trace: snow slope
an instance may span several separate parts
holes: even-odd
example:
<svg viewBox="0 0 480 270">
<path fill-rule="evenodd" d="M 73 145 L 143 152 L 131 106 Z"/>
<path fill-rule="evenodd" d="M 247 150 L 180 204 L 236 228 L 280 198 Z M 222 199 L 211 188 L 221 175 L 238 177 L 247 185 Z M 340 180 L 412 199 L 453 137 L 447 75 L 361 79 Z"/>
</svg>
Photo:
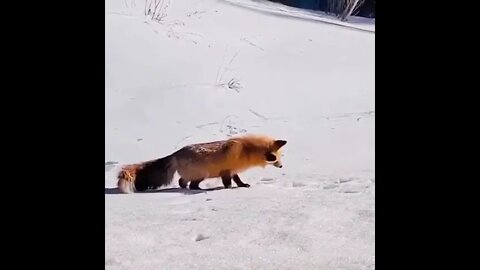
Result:
<svg viewBox="0 0 480 270">
<path fill-rule="evenodd" d="M 106 0 L 105 21 L 106 33 L 105 136 L 105 265 L 106 269 L 374 269 L 375 259 L 375 33 L 354 30 L 314 21 L 275 15 L 239 7 L 223 0 L 171 0 L 161 24 L 144 17 L 144 1 L 124 0 Z M 164 190 L 150 193 L 124 195 L 117 192 L 115 175 L 121 165 L 164 156 L 187 144 L 220 139 L 247 132 L 268 134 L 288 141 L 283 151 L 283 168 L 254 169 L 241 175 L 243 181 L 250 184 L 250 188 L 193 192 L 178 189 L 176 181 Z M 201 187 L 221 187 L 221 179 L 212 179 L 202 183 Z"/>
</svg>

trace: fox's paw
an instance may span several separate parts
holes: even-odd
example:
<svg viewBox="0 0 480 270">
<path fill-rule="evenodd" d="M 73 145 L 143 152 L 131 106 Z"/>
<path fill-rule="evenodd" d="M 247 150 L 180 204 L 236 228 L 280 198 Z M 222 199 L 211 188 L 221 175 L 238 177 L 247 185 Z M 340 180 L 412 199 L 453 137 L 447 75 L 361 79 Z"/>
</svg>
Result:
<svg viewBox="0 0 480 270">
<path fill-rule="evenodd" d="M 240 185 L 237 187 L 242 187 L 249 188 L 250 186 L 251 185 L 245 183 Z"/>
</svg>

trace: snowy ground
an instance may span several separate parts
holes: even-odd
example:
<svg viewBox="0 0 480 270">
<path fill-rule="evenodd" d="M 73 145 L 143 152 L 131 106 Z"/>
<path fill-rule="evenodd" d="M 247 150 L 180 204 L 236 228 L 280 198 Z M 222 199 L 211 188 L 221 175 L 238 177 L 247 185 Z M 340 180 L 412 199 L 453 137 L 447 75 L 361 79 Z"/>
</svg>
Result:
<svg viewBox="0 0 480 270">
<path fill-rule="evenodd" d="M 105 269 L 374 269 L 375 259 L 375 34 L 319 22 L 270 14 L 239 6 L 254 3 L 248 0 L 171 0 L 161 24 L 144 17 L 144 0 L 106 0 L 106 52 L 105 83 L 106 106 L 105 224 Z M 250 188 L 193 192 L 178 189 L 176 181 L 164 191 L 145 194 L 117 194 L 115 177 L 120 165 L 163 156 L 186 144 L 221 139 L 246 132 L 267 134 L 289 141 L 284 149 L 283 168 L 255 169 L 240 175 Z M 221 187 L 221 180 L 213 179 L 202 183 L 201 187 Z"/>
</svg>

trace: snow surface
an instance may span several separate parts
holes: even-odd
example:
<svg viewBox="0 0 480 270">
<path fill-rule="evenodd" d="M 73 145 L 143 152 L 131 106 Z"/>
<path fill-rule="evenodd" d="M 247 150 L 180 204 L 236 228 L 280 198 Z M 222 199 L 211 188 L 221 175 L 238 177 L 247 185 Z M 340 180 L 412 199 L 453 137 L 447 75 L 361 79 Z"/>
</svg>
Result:
<svg viewBox="0 0 480 270">
<path fill-rule="evenodd" d="M 144 17 L 144 0 L 106 0 L 105 21 L 106 62 L 105 73 L 106 116 L 105 123 L 105 265 L 106 269 L 375 269 L 375 34 L 305 19 L 277 15 L 242 7 L 259 1 L 239 0 L 182 0 L 168 1 L 167 15 L 160 24 Z M 117 194 L 115 177 L 121 165 L 164 156 L 187 144 L 222 139 L 244 133 L 260 133 L 287 140 L 283 153 L 283 168 L 254 169 L 239 175 L 251 188 L 220 189 L 213 191 L 192 191 L 179 189 L 176 180 L 162 191 L 137 194 Z M 220 178 L 202 182 L 201 187 L 222 187 Z"/>
</svg>

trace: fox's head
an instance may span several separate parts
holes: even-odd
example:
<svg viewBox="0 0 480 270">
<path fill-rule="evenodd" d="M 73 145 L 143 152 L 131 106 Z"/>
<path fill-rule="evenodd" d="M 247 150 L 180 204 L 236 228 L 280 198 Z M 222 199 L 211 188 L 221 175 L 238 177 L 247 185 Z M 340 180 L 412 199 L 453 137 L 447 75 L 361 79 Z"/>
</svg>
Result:
<svg viewBox="0 0 480 270">
<path fill-rule="evenodd" d="M 281 155 L 281 148 L 288 142 L 284 140 L 274 140 L 272 144 L 268 150 L 265 154 L 265 159 L 267 163 L 272 165 L 278 168 L 282 168 Z"/>
</svg>

